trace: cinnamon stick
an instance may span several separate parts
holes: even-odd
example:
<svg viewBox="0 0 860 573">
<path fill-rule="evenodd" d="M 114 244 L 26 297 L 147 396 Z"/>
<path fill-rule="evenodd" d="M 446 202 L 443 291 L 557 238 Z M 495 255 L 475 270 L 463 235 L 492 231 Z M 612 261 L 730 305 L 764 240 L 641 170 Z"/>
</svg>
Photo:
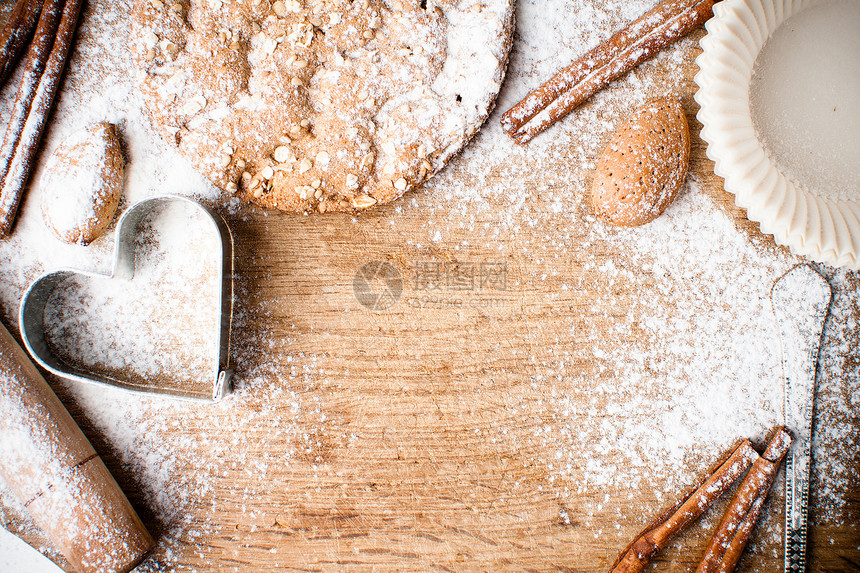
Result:
<svg viewBox="0 0 860 573">
<path fill-rule="evenodd" d="M 716 570 L 720 573 L 730 573 L 734 570 L 742 554 L 745 549 L 750 535 L 756 523 L 762 507 L 768 496 L 761 496 L 755 500 L 748 513 L 740 524 L 736 532 L 725 551 L 722 561 Z"/>
<path fill-rule="evenodd" d="M 758 518 L 761 508 L 769 493 L 774 479 L 784 457 L 788 451 L 792 440 L 790 432 L 785 427 L 780 427 L 775 432 L 761 458 L 757 459 L 742 482 L 719 524 L 697 569 L 697 573 L 728 573 L 733 571 L 747 543 L 751 532 Z"/>
<path fill-rule="evenodd" d="M 626 73 L 662 49 L 683 37 L 711 17 L 714 0 L 663 0 L 653 9 L 560 71 L 504 114 L 501 119 L 503 129 L 519 144 L 524 144 L 565 116 L 580 104 L 613 80 Z"/>
<path fill-rule="evenodd" d="M 39 141 L 48 118 L 74 36 L 78 17 L 83 0 L 45 0 L 36 32 L 30 47 L 24 73 L 12 114 L 12 119 L 7 127 L 0 155 L 0 238 L 8 234 L 14 221 L 23 191 L 28 179 Z"/>
<path fill-rule="evenodd" d="M 42 5 L 41 0 L 18 0 L 0 33 L 0 87 L 4 83 L 16 65 L 32 35 L 38 21 Z"/>
<path fill-rule="evenodd" d="M 664 548 L 670 539 L 696 519 L 722 495 L 753 463 L 759 457 L 748 440 L 744 440 L 734 450 L 727 459 L 720 464 L 695 487 L 689 494 L 682 498 L 672 507 L 665 512 L 637 536 L 635 540 L 623 551 L 610 570 L 611 573 L 641 573 L 659 549 Z"/>
</svg>

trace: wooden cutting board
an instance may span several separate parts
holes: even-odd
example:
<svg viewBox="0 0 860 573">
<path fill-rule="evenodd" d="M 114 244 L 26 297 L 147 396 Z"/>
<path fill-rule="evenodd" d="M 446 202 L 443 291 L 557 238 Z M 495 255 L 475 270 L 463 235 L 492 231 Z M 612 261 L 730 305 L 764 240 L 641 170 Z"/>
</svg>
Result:
<svg viewBox="0 0 860 573">
<path fill-rule="evenodd" d="M 120 411 L 128 411 L 141 431 L 137 437 L 116 430 L 123 420 L 104 415 L 108 406 L 83 390 L 57 383 L 58 391 L 160 543 L 141 571 L 606 571 L 621 548 L 711 462 L 712 451 L 690 451 L 683 476 L 646 471 L 656 458 L 632 464 L 609 447 L 604 456 L 559 453 L 574 420 L 598 436 L 601 423 L 612 429 L 659 395 L 662 372 L 657 364 L 635 403 L 617 405 L 605 390 L 621 378 L 596 352 L 608 338 L 617 347 L 637 347 L 645 331 L 629 324 L 645 320 L 640 281 L 608 278 L 606 261 L 646 275 L 652 270 L 626 258 L 629 243 L 594 237 L 586 201 L 568 199 L 586 191 L 596 150 L 582 147 L 575 129 L 561 126 L 510 165 L 475 171 L 481 155 L 501 133 L 488 129 L 433 182 L 396 203 L 354 217 L 285 215 L 244 208 L 226 213 L 236 238 L 238 307 L 236 341 L 238 394 L 217 406 L 182 405 L 110 394 Z M 693 146 L 690 170 L 697 189 L 734 223 L 734 231 L 758 258 L 791 262 L 791 257 L 736 209 L 705 156 L 693 99 L 699 32 L 678 47 L 679 53 L 650 62 L 643 73 L 612 87 L 614 96 L 587 104 L 588 113 L 608 119 L 592 127 L 605 140 L 628 109 L 618 109 L 616 98 L 678 92 L 690 122 Z M 823 520 L 814 491 L 810 525 L 811 571 L 860 571 L 860 457 L 855 450 L 844 453 L 844 471 L 852 475 L 838 519 Z M 781 480 L 740 568 L 744 571 L 781 571 Z M 658 557 L 658 570 L 693 571 L 725 504 L 721 504 Z M 851 376 L 860 330 L 860 276 L 848 274 L 844 284 L 856 318 L 840 376 Z M 37 545 L 43 542 L 9 503 L 6 524 Z M 517 77 L 503 88 L 502 101 L 510 103 L 536 80 Z M 594 462 L 615 467 L 604 488 L 587 476 Z M 546 404 L 561 397 L 582 414 L 565 417 Z M 680 287 L 696 288 L 702 278 L 681 276 Z M 478 199 L 463 201 L 473 181 Z M 627 473 L 654 481 L 624 480 Z"/>
</svg>

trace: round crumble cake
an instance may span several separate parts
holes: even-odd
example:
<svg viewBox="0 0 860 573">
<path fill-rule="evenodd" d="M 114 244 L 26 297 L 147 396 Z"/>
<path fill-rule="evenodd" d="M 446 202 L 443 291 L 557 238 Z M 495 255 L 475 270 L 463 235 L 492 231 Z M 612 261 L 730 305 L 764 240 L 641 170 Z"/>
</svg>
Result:
<svg viewBox="0 0 860 573">
<path fill-rule="evenodd" d="M 155 126 L 196 168 L 220 188 L 263 207 L 291 211 L 352 211 L 391 201 L 437 172 L 475 133 L 491 111 L 505 71 L 512 35 L 515 0 L 135 0 L 133 55 L 147 107 Z"/>
</svg>

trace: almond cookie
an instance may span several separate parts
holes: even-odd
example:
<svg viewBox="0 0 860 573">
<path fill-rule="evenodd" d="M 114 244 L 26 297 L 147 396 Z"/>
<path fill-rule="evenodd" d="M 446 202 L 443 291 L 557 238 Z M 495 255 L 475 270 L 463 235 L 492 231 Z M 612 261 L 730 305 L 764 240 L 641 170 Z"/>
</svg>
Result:
<svg viewBox="0 0 860 573">
<path fill-rule="evenodd" d="M 439 170 L 479 128 L 491 110 L 505 71 L 513 27 L 513 0 L 136 0 L 133 15 L 138 33 L 133 42 L 133 56 L 150 116 L 164 138 L 218 187 L 264 207 L 290 211 L 353 211 L 392 201 Z"/>
<path fill-rule="evenodd" d="M 603 220 L 617 225 L 630 227 L 645 224 L 660 215 L 672 201 L 684 183 L 687 173 L 690 149 L 690 140 L 687 120 L 680 102 L 675 97 L 665 97 L 653 101 L 635 110 L 614 135 L 601 156 L 592 184 L 592 205 L 594 213 Z"/>
<path fill-rule="evenodd" d="M 96 123 L 69 136 L 52 154 L 48 160 L 41 181 L 41 210 L 45 224 L 63 242 L 87 245 L 100 236 L 113 219 L 122 191 L 124 171 L 124 162 L 119 141 L 114 126 L 108 123 Z"/>
</svg>

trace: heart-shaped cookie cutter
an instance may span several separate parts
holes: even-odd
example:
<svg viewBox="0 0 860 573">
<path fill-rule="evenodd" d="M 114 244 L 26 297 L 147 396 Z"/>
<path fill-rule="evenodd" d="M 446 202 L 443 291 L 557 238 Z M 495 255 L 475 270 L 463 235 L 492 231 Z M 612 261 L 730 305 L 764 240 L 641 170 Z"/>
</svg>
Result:
<svg viewBox="0 0 860 573">
<path fill-rule="evenodd" d="M 221 216 L 198 202 L 182 196 L 164 195 L 139 201 L 126 210 L 118 222 L 113 273 L 109 276 L 85 271 L 64 269 L 45 274 L 32 283 L 23 297 L 19 314 L 21 333 L 25 347 L 39 365 L 55 375 L 75 381 L 116 386 L 133 392 L 164 394 L 180 398 L 210 402 L 217 402 L 232 391 L 232 371 L 229 361 L 229 353 L 233 308 L 233 239 L 228 226 Z M 53 353 L 46 340 L 45 312 L 48 299 L 59 284 L 74 275 L 87 277 L 131 280 L 135 271 L 135 239 L 140 222 L 155 209 L 176 202 L 188 204 L 201 211 L 216 233 L 221 246 L 222 258 L 216 296 L 220 305 L 220 314 L 217 355 L 211 358 L 211 392 L 196 392 L 136 384 L 132 381 L 106 375 L 102 377 L 62 361 Z"/>
</svg>

